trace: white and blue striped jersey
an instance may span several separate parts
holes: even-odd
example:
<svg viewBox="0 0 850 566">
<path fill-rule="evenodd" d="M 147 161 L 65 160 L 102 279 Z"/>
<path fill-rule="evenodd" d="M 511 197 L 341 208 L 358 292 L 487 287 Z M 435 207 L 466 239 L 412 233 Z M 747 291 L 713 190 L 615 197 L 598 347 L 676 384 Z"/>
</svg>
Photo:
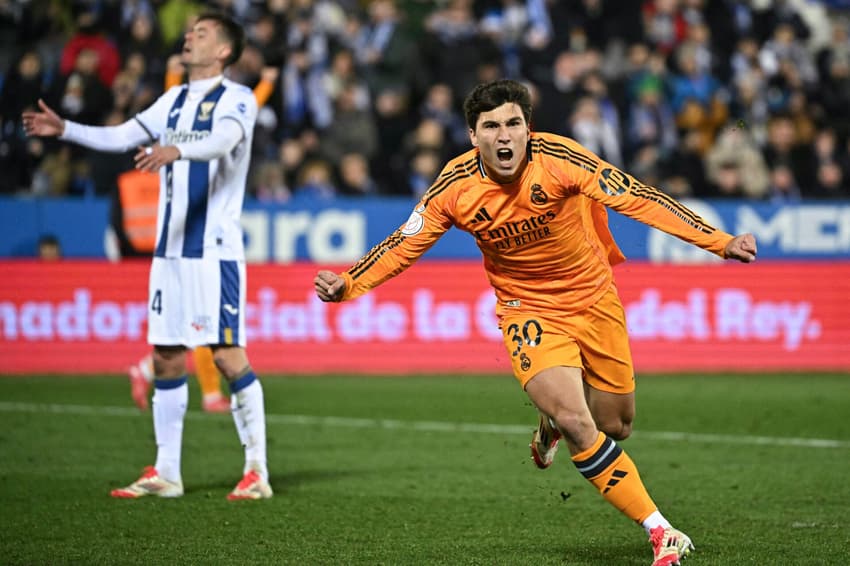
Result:
<svg viewBox="0 0 850 566">
<path fill-rule="evenodd" d="M 240 221 L 250 160 L 253 131 L 257 113 L 257 105 L 251 89 L 227 79 L 217 77 L 171 88 L 149 107 L 134 117 L 154 140 L 163 145 L 176 145 L 203 140 L 224 120 L 236 120 L 243 132 L 243 138 L 228 154 L 208 161 L 177 160 L 160 170 L 160 193 L 157 222 L 157 239 L 154 256 L 172 258 L 194 258 L 209 257 L 224 260 L 244 260 L 243 234 Z"/>
</svg>

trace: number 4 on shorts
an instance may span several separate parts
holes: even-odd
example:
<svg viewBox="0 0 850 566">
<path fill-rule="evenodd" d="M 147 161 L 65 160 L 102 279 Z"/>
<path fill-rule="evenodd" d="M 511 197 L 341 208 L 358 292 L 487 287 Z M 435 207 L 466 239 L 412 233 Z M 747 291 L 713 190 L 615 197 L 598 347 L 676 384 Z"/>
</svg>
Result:
<svg viewBox="0 0 850 566">
<path fill-rule="evenodd" d="M 162 308 L 162 293 L 160 289 L 157 289 L 154 294 L 151 303 L 151 310 L 157 314 L 161 314 Z"/>
</svg>

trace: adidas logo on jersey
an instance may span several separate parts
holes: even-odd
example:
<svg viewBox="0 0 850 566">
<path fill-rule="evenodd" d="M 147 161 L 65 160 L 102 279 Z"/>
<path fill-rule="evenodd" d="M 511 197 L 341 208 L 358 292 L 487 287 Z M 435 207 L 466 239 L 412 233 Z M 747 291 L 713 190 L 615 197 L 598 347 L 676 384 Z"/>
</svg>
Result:
<svg viewBox="0 0 850 566">
<path fill-rule="evenodd" d="M 478 211 L 474 217 L 470 222 L 471 225 L 474 225 L 485 220 L 492 221 L 492 218 L 485 208 L 481 207 Z"/>
</svg>

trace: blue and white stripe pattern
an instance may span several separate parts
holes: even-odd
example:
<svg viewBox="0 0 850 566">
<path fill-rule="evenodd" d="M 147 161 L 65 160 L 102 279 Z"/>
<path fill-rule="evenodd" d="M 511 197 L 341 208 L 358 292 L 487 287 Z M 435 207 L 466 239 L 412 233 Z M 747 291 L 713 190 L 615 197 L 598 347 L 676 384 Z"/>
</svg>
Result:
<svg viewBox="0 0 850 566">
<path fill-rule="evenodd" d="M 172 88 L 135 118 L 163 146 L 204 140 L 222 120 L 235 119 L 244 133 L 244 138 L 234 149 L 225 155 L 206 161 L 178 160 L 161 169 L 160 175 L 161 193 L 157 225 L 158 237 L 154 256 L 169 258 L 194 258 L 213 257 L 226 260 L 244 260 L 243 235 L 240 220 L 248 171 L 253 132 L 257 111 L 256 101 L 250 89 L 226 79 L 216 77 Z"/>
</svg>

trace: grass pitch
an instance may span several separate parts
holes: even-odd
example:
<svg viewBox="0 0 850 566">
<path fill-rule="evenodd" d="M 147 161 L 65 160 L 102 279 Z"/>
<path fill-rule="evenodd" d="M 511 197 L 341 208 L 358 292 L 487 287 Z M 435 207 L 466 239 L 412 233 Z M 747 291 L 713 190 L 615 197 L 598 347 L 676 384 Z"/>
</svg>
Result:
<svg viewBox="0 0 850 566">
<path fill-rule="evenodd" d="M 530 460 L 527 445 L 536 422 L 534 409 L 511 377 L 289 378 L 263 376 L 268 416 L 269 456 L 275 498 L 260 502 L 227 502 L 225 496 L 241 475 L 242 454 L 230 416 L 202 414 L 194 381 L 184 435 L 183 477 L 187 495 L 179 499 L 112 500 L 108 490 L 131 482 L 155 458 L 151 418 L 132 407 L 125 376 L 0 378 L 0 564 L 134 564 L 631 565 L 649 565 L 652 553 L 643 531 L 612 509 L 572 467 L 564 447 L 552 468 L 540 472 Z M 620 444 L 631 454 L 662 513 L 691 536 L 698 550 L 686 562 L 692 566 L 743 564 L 771 565 L 850 564 L 850 418 L 850 375 L 801 375 L 639 377 L 635 435 Z"/>
</svg>

